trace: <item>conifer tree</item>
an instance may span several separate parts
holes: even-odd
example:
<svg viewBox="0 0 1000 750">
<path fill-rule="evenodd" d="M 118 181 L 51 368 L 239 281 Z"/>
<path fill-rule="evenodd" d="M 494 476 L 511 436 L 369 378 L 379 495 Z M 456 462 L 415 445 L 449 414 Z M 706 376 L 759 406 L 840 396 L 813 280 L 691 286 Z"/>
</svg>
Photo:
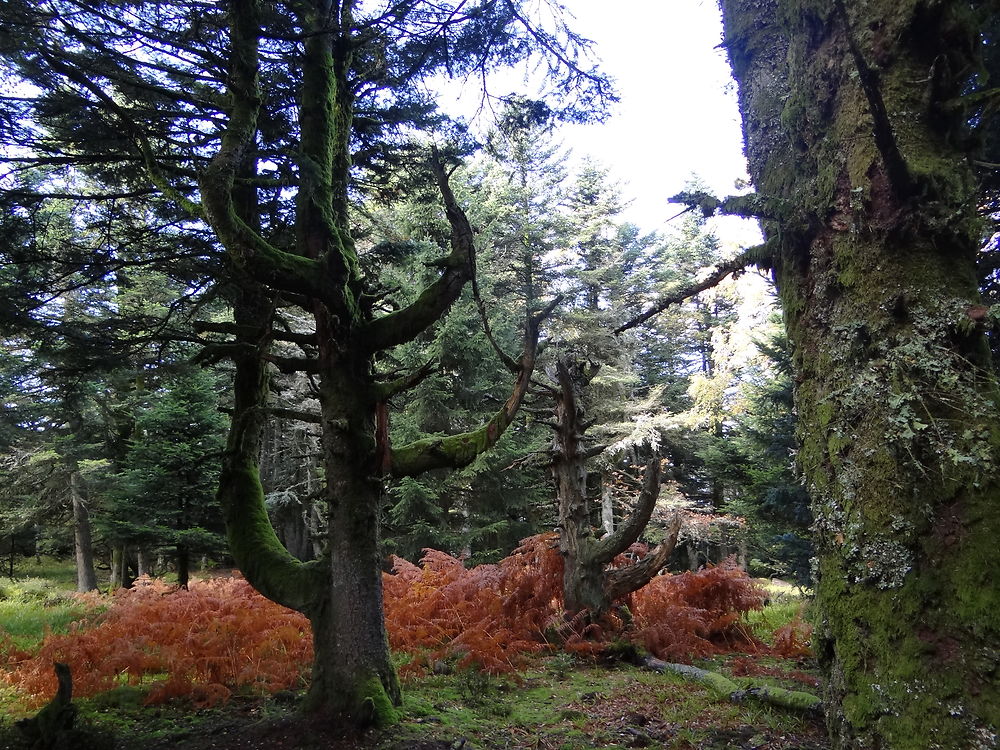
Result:
<svg viewBox="0 0 1000 750">
<path fill-rule="evenodd" d="M 448 180 L 455 161 L 441 148 L 433 148 L 422 177 L 437 187 L 449 226 L 449 247 L 436 260 L 437 277 L 407 305 L 393 305 L 388 290 L 362 265 L 351 219 L 351 198 L 366 187 L 354 178 L 402 152 L 402 128 L 433 125 L 436 119 L 416 83 L 435 74 L 480 75 L 496 66 L 540 62 L 549 93 L 562 96 L 561 116 L 581 120 L 601 111 L 610 94 L 607 83 L 586 59 L 587 43 L 569 30 L 553 3 L 542 23 L 517 2 L 355 4 L 350 0 L 269 4 L 253 1 L 207 7 L 198 2 L 7 3 L 0 46 L 7 63 L 41 92 L 17 104 L 16 118 L 0 123 L 4 144 L 26 150 L 42 164 L 74 163 L 105 183 L 101 196 L 132 196 L 153 189 L 168 198 L 178 232 L 212 239 L 226 265 L 212 275 L 234 311 L 231 324 L 207 321 L 202 331 L 218 336 L 201 361 L 231 361 L 234 369 L 233 406 L 219 489 L 230 549 L 245 576 L 265 595 L 310 616 L 315 658 L 306 708 L 339 716 L 351 726 L 390 721 L 401 692 L 388 653 L 381 603 L 380 517 L 385 476 L 412 477 L 433 469 L 465 466 L 498 441 L 521 404 L 533 368 L 539 317 L 528 319 L 520 357 L 511 357 L 512 392 L 482 427 L 458 435 L 426 437 L 401 446 L 390 441 L 389 400 L 420 378 L 412 371 L 381 381 L 390 350 L 419 338 L 443 317 L 474 273 L 474 234 Z M 324 557 L 304 564 L 282 548 L 267 517 L 258 464 L 271 367 L 313 375 L 320 412 L 298 415 L 321 425 L 328 543 Z M 290 305 L 311 319 L 309 328 L 297 328 L 281 312 Z M 33 130 L 14 124 L 34 120 Z"/>
<path fill-rule="evenodd" d="M 113 491 L 114 503 L 104 511 L 103 527 L 108 538 L 139 546 L 145 550 L 170 548 L 175 559 L 179 586 L 187 588 L 191 558 L 194 554 L 219 554 L 224 548 L 220 510 L 214 500 L 226 421 L 219 410 L 214 379 L 209 373 L 189 366 L 161 373 L 136 400 L 134 429 Z"/>
</svg>

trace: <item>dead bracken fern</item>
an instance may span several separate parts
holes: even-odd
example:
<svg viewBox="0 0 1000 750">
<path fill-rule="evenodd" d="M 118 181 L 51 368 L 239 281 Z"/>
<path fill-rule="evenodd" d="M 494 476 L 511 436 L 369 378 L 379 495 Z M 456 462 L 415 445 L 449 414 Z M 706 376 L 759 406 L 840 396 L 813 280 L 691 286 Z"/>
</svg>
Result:
<svg viewBox="0 0 1000 750">
<path fill-rule="evenodd" d="M 597 620 L 585 612 L 567 620 L 563 613 L 562 590 L 563 567 L 555 533 L 530 537 L 500 563 L 467 569 L 460 559 L 428 549 L 419 566 L 395 557 L 393 571 L 384 575 L 385 613 L 391 647 L 413 657 L 403 672 L 420 672 L 444 662 L 455 668 L 475 667 L 490 673 L 516 673 L 530 654 L 559 649 L 578 654 L 601 654 L 612 641 L 633 641 L 663 660 L 683 661 L 728 651 L 801 656 L 808 636 L 800 622 L 777 634 L 776 646 L 770 649 L 751 635 L 741 616 L 749 610 L 762 608 L 765 594 L 745 573 L 729 563 L 694 573 L 659 576 Z M 48 634 L 36 652 L 19 651 L 0 631 L 0 680 L 14 686 L 28 705 L 41 705 L 54 691 L 53 661 L 70 664 L 76 696 L 89 696 L 126 684 L 144 688 L 148 704 L 183 697 L 202 707 L 224 701 L 233 693 L 261 694 L 304 685 L 313 654 L 308 619 L 265 599 L 240 577 L 193 581 L 189 591 L 141 578 L 133 589 L 120 591 L 108 607 L 106 598 L 91 602 L 107 611 L 64 634 Z"/>
<path fill-rule="evenodd" d="M 202 706 L 224 701 L 234 691 L 266 693 L 301 685 L 312 657 L 308 619 L 258 595 L 243 578 L 223 578 L 193 582 L 187 592 L 147 578 L 139 580 L 132 589 L 118 591 L 111 606 L 95 626 L 74 628 L 67 634 L 48 634 L 36 654 L 7 653 L 8 666 L 0 671 L 0 678 L 16 687 L 29 705 L 40 705 L 56 690 L 51 664 L 56 661 L 68 664 L 72 670 L 75 696 L 90 696 L 123 685 L 150 685 L 147 703 L 158 703 L 177 696 L 189 697 Z"/>
<path fill-rule="evenodd" d="M 696 572 L 658 576 L 644 587 L 631 595 L 630 608 L 633 614 L 636 631 L 632 637 L 654 655 L 664 660 L 685 662 L 723 652 L 738 651 L 754 653 L 768 651 L 767 646 L 751 634 L 742 617 L 747 611 L 763 609 L 766 593 L 743 571 L 728 562 Z"/>
<path fill-rule="evenodd" d="M 393 572 L 384 576 L 386 622 L 391 645 L 395 650 L 413 654 L 416 658 L 406 667 L 409 672 L 442 660 L 456 659 L 458 668 L 475 665 L 488 672 L 497 673 L 514 672 L 523 656 L 546 648 L 545 630 L 560 612 L 561 560 L 555 565 L 551 553 L 553 534 L 528 538 L 512 555 L 495 565 L 483 565 L 467 570 L 460 560 L 435 550 L 426 550 L 419 567 L 395 557 Z"/>
<path fill-rule="evenodd" d="M 586 613 L 564 620 L 561 593 L 563 561 L 556 548 L 556 534 L 544 534 L 524 540 L 518 549 L 499 564 L 466 569 L 459 559 L 428 549 L 419 567 L 397 558 L 393 572 L 384 576 L 387 624 L 393 649 L 415 655 L 407 669 L 416 671 L 442 660 L 457 659 L 459 668 L 474 664 L 489 672 L 514 672 L 521 654 L 559 647 L 578 654 L 600 653 L 612 639 L 634 640 L 658 657 L 678 662 L 734 650 L 763 653 L 768 647 L 752 635 L 741 617 L 749 610 L 762 608 L 766 595 L 747 575 L 730 563 L 692 573 L 659 576 L 622 602 L 626 610 L 611 611 L 596 621 Z"/>
<path fill-rule="evenodd" d="M 773 636 L 773 645 L 771 650 L 774 655 L 790 658 L 808 657 L 812 653 L 810 643 L 813 630 L 812 626 L 802 620 L 800 612 L 788 623 L 776 629 Z"/>
</svg>

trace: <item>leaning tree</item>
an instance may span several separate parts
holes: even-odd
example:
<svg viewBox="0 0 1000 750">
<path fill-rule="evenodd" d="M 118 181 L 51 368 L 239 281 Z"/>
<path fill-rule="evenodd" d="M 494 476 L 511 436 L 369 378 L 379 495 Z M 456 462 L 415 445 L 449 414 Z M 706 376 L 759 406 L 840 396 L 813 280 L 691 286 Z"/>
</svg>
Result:
<svg viewBox="0 0 1000 750">
<path fill-rule="evenodd" d="M 232 305 L 232 322 L 206 321 L 200 332 L 211 340 L 201 359 L 231 361 L 234 372 L 232 415 L 219 489 L 231 551 L 244 575 L 266 596 L 306 614 L 313 625 L 315 660 L 306 706 L 357 725 L 388 720 L 400 698 L 383 625 L 379 523 L 385 479 L 464 465 L 492 446 L 514 417 L 529 384 L 542 309 L 531 311 L 520 357 L 508 357 L 514 380 L 512 395 L 479 430 L 392 446 L 388 427 L 390 399 L 427 372 L 392 372 L 388 351 L 419 338 L 445 314 L 474 272 L 473 232 L 448 183 L 453 162 L 431 147 L 424 175 L 438 187 L 451 230 L 450 250 L 435 262 L 440 274 L 428 288 L 400 303 L 369 269 L 353 235 L 349 204 L 388 171 L 415 129 L 440 124 L 420 82 L 438 73 L 482 78 L 495 67 L 522 63 L 541 67 L 541 79 L 563 95 L 562 115 L 579 119 L 601 109 L 610 95 L 606 81 L 585 62 L 586 43 L 566 29 L 556 3 L 313 0 L 205 2 L 11 1 L 4 5 L 0 47 L 9 85 L 0 126 L 8 158 L 43 170 L 46 179 L 17 189 L 26 200 L 68 190 L 69 166 L 88 175 L 95 200 L 137 200 L 154 189 L 187 218 L 173 217 L 172 233 L 209 233 L 225 261 L 214 286 Z M 328 537 L 322 558 L 302 563 L 282 548 L 267 517 L 258 469 L 261 429 L 268 412 L 269 373 L 272 367 L 308 373 L 318 405 L 314 412 L 291 415 L 320 424 Z"/>
<path fill-rule="evenodd" d="M 758 195 L 742 204 L 763 217 L 767 244 L 756 256 L 773 267 L 793 355 L 800 447 L 798 462 L 815 512 L 816 645 L 824 670 L 828 726 L 838 748 L 995 747 L 1000 719 L 1000 595 L 995 576 L 1000 528 L 998 469 L 998 389 L 984 332 L 993 327 L 993 312 L 980 303 L 975 264 L 982 238 L 971 162 L 969 132 L 984 102 L 996 101 L 996 90 L 983 91 L 981 21 L 996 18 L 996 3 L 914 0 L 803 2 L 723 0 L 725 45 L 738 83 L 748 159 Z"/>
</svg>

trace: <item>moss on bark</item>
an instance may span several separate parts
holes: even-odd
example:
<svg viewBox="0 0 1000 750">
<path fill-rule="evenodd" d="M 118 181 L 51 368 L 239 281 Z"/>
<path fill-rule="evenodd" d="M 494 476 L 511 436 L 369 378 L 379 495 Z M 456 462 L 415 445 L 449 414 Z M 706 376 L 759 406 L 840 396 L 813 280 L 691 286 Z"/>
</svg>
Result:
<svg viewBox="0 0 1000 750">
<path fill-rule="evenodd" d="M 801 447 L 798 460 L 813 501 L 816 540 L 817 642 L 824 671 L 828 725 L 838 748 L 989 747 L 1000 724 L 1000 697 L 995 676 L 1000 665 L 1000 623 L 992 614 L 1000 604 L 1000 591 L 986 579 L 1000 560 L 995 509 L 1000 498 L 997 386 L 980 328 L 968 314 L 979 302 L 974 269 L 978 238 L 971 179 L 960 146 L 962 122 L 942 112 L 974 65 L 975 33 L 960 2 L 836 2 L 830 8 L 768 0 L 727 0 L 723 4 L 731 60 L 738 79 L 751 171 L 761 193 L 776 204 L 781 221 L 764 223 L 767 234 L 781 245 L 775 268 L 794 360 Z"/>
</svg>

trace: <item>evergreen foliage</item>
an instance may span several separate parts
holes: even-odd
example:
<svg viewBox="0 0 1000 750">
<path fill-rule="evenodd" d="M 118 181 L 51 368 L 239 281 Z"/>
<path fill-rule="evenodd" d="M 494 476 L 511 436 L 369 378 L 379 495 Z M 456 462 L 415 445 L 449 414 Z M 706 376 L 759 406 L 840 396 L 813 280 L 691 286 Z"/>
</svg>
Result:
<svg viewBox="0 0 1000 750">
<path fill-rule="evenodd" d="M 220 510 L 215 500 L 218 466 L 223 446 L 224 417 L 219 411 L 214 379 L 209 373 L 189 366 L 163 372 L 149 391 L 137 395 L 134 405 L 136 415 L 133 433 L 112 490 L 109 505 L 98 522 L 108 542 L 137 546 L 148 552 L 166 548 L 176 555 L 180 582 L 186 586 L 190 556 L 197 554 L 217 555 L 224 551 Z"/>
</svg>

